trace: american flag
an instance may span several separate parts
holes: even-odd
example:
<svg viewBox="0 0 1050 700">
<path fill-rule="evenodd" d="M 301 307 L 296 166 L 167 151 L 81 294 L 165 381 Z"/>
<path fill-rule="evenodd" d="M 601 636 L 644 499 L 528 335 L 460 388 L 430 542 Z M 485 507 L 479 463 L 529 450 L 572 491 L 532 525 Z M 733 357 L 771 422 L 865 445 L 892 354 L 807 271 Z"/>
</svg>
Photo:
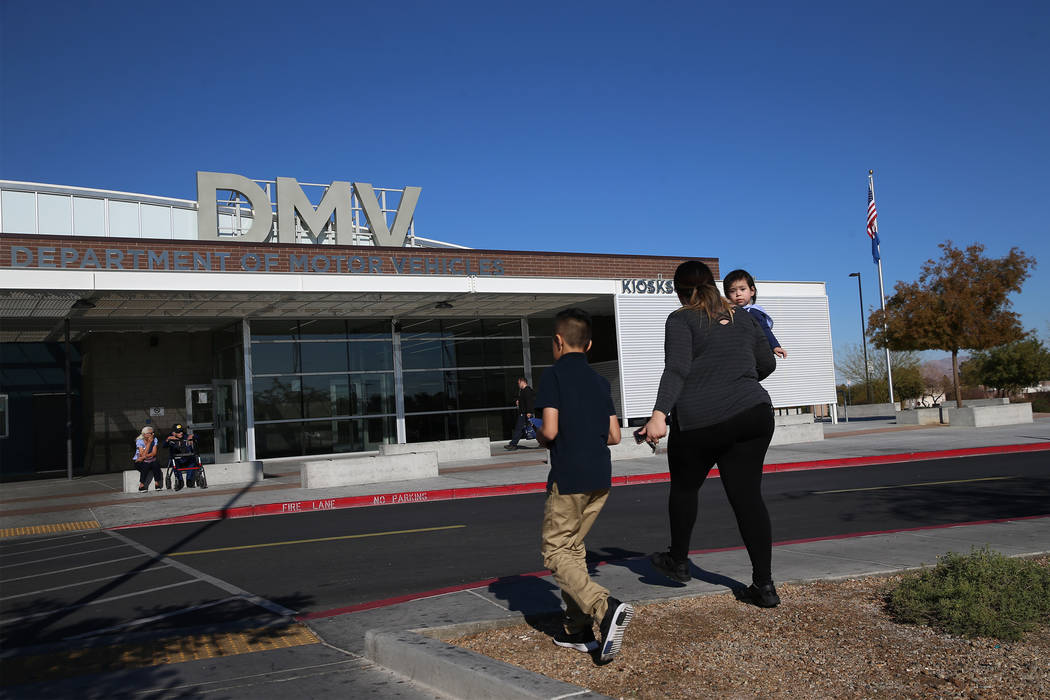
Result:
<svg viewBox="0 0 1050 700">
<path fill-rule="evenodd" d="M 873 183 L 869 177 L 867 220 L 867 234 L 871 240 L 873 262 L 878 263 L 880 259 L 879 247 L 880 243 L 878 232 L 876 207 L 874 198 Z"/>
</svg>

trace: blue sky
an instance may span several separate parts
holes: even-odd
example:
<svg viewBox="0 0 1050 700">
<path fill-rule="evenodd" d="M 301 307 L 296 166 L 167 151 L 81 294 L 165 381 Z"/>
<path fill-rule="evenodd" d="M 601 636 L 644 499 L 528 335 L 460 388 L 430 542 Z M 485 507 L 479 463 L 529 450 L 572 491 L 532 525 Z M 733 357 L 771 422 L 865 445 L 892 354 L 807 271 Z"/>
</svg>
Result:
<svg viewBox="0 0 1050 700">
<path fill-rule="evenodd" d="M 473 247 L 719 257 L 724 270 L 745 266 L 759 279 L 827 281 L 835 349 L 861 341 L 855 270 L 862 272 L 866 305 L 876 304 L 878 288 L 865 227 L 867 171 L 874 168 L 887 294 L 897 280 L 913 281 L 941 242 L 985 243 L 989 255 L 1000 256 L 1016 245 L 1041 263 L 1013 302 L 1026 327 L 1050 338 L 1050 240 L 1044 179 L 1049 159 L 1050 4 L 1043 2 L 795 3 L 611 2 L 529 3 L 199 2 L 172 3 L 1 1 L 0 177 L 194 198 L 196 170 L 231 172 L 265 180 L 285 175 L 307 182 L 357 180 L 390 187 L 416 185 L 424 189 L 416 214 L 417 234 Z"/>
</svg>

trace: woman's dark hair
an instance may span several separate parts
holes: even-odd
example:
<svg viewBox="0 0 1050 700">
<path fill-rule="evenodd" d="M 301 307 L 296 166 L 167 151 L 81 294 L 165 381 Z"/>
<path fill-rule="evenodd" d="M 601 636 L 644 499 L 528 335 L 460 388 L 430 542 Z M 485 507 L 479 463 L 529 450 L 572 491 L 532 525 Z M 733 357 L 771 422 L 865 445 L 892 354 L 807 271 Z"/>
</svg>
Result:
<svg viewBox="0 0 1050 700">
<path fill-rule="evenodd" d="M 757 302 L 757 294 L 755 282 L 751 274 L 742 269 L 736 269 L 727 274 L 723 280 L 723 292 L 728 298 L 729 288 L 733 283 L 741 280 L 745 280 L 752 292 L 751 304 Z"/>
<path fill-rule="evenodd" d="M 685 308 L 703 311 L 710 318 L 724 314 L 731 316 L 733 305 L 718 292 L 712 272 L 709 267 L 701 261 L 695 260 L 682 262 L 677 268 L 674 275 L 674 286 L 680 301 Z"/>
</svg>

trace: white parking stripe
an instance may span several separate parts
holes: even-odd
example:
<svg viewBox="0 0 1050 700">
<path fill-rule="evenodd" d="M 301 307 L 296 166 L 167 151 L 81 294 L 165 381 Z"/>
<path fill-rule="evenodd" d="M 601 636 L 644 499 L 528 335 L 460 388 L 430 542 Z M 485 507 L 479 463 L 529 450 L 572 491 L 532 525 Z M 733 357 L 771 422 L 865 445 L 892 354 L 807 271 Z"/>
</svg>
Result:
<svg viewBox="0 0 1050 700">
<path fill-rule="evenodd" d="M 84 565 L 57 570 L 50 570 L 45 572 L 13 578 L 6 578 L 0 579 L 0 583 L 9 583 L 44 576 L 51 576 L 57 574 L 84 569 L 133 559 L 138 559 L 149 555 L 141 554 L 137 554 L 130 556 L 107 560 Z"/>
<path fill-rule="evenodd" d="M 17 598 L 41 594 L 78 586 L 112 580 L 126 576 L 126 572 L 113 575 L 70 583 L 65 585 L 31 591 L 31 592 L 0 597 L 0 601 L 5 601 Z M 171 568 L 169 564 L 158 564 L 157 566 L 148 568 L 138 572 L 139 574 L 167 568 Z"/>
<path fill-rule="evenodd" d="M 45 536 L 40 538 L 6 543 L 0 546 L 0 553 L 6 553 L 6 549 L 18 547 L 25 545 L 33 545 L 43 543 L 49 543 L 55 541 L 77 537 L 82 538 L 96 533 L 87 533 L 81 532 L 72 534 L 51 537 Z M 101 539 L 101 536 L 96 536 L 92 539 Z"/>
<path fill-rule="evenodd" d="M 186 573 L 223 590 L 232 595 L 240 597 L 279 616 L 293 617 L 298 613 L 279 604 L 251 593 L 222 580 L 199 571 L 183 563 L 170 558 L 164 557 L 164 561 Z M 115 531 L 108 531 L 107 534 L 143 552 L 160 559 L 160 554 Z"/>
<path fill-rule="evenodd" d="M 65 559 L 74 556 L 78 556 L 122 547 L 122 545 L 113 545 L 97 549 L 77 552 L 68 554 L 23 562 L 2 562 L 5 569 L 10 567 L 27 565 L 52 561 L 58 559 Z"/>
<path fill-rule="evenodd" d="M 104 634 L 115 631 L 129 629 L 179 615 L 212 607 L 241 599 L 241 596 L 232 596 L 222 599 L 173 611 L 166 613 L 138 619 L 122 624 L 100 629 L 96 629 L 89 632 L 64 638 L 67 641 L 87 638 Z"/>
<path fill-rule="evenodd" d="M 92 541 L 73 542 L 35 549 L 27 551 L 7 553 L 0 554 L 0 557 L 13 556 L 17 556 L 29 553 L 36 553 L 48 550 L 68 547 L 80 545 L 91 544 L 95 540 L 104 539 L 104 536 L 100 537 L 95 536 Z"/>
<path fill-rule="evenodd" d="M 60 607 L 50 610 L 17 617 L 0 620 L 0 627 L 22 621 L 85 608 L 118 600 L 149 594 L 162 590 L 198 583 L 198 580 L 189 580 L 156 587 L 126 594 L 93 600 L 88 603 Z"/>
</svg>

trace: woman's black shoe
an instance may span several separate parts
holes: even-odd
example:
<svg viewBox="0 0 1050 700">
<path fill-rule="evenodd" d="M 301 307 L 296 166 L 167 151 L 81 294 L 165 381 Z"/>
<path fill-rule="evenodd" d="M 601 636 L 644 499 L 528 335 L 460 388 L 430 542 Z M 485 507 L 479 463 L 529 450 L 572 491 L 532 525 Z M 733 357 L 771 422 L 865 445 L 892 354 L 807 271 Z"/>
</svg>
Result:
<svg viewBox="0 0 1050 700">
<path fill-rule="evenodd" d="M 689 571 L 689 560 L 677 561 L 671 556 L 669 552 L 658 552 L 650 555 L 649 559 L 654 568 L 665 577 L 681 583 L 685 583 L 691 580 L 691 575 Z"/>
<path fill-rule="evenodd" d="M 752 584 L 747 590 L 747 594 L 755 605 L 765 608 L 772 608 L 779 605 L 781 601 L 773 583 L 769 582 L 761 585 Z"/>
</svg>

